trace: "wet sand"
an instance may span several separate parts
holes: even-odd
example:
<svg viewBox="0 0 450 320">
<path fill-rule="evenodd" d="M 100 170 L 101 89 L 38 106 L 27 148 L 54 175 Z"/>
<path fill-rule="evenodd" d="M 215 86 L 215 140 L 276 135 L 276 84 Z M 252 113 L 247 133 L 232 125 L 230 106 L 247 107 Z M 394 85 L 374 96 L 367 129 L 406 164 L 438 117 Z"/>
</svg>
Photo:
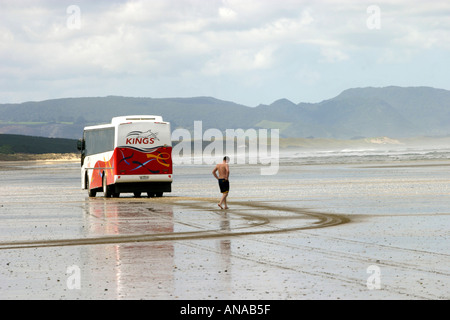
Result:
<svg viewBox="0 0 450 320">
<path fill-rule="evenodd" d="M 80 190 L 79 166 L 72 162 L 34 162 L 0 163 L 0 299 L 303 299 L 448 299 L 450 279 L 448 184 L 450 174 L 446 162 L 422 161 L 402 165 L 386 163 L 374 165 L 324 165 L 300 166 L 286 162 L 276 176 L 260 176 L 257 166 L 231 166 L 229 210 L 220 210 L 217 206 L 219 191 L 208 166 L 185 166 L 176 168 L 173 192 L 162 198 L 132 198 L 129 194 L 117 199 L 88 198 L 85 191 Z"/>
</svg>

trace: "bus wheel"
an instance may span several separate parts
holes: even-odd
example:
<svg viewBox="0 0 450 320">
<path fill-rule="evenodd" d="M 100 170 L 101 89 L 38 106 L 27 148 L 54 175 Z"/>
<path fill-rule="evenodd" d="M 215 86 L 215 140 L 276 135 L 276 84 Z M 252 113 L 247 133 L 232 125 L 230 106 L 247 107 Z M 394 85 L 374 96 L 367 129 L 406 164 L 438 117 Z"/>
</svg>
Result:
<svg viewBox="0 0 450 320">
<path fill-rule="evenodd" d="M 116 198 L 120 197 L 120 193 L 112 193 L 112 197 Z"/>
<path fill-rule="evenodd" d="M 92 189 L 89 188 L 89 180 L 87 175 L 86 173 L 85 182 L 85 187 L 88 191 L 88 196 L 91 197 L 95 197 L 96 195 L 96 191 Z"/>
<path fill-rule="evenodd" d="M 88 196 L 91 197 L 96 197 L 96 191 L 92 190 L 94 189 L 89 189 L 88 192 Z"/>
<path fill-rule="evenodd" d="M 141 197 L 141 192 L 134 192 L 134 196 L 138 198 Z"/>
<path fill-rule="evenodd" d="M 103 177 L 103 189 L 104 197 L 108 198 L 111 197 L 111 192 L 109 186 L 107 184 L 106 178 L 106 174 L 104 174 Z"/>
<path fill-rule="evenodd" d="M 155 197 L 162 197 L 163 196 L 163 192 L 157 192 L 159 193 L 155 193 Z"/>
</svg>

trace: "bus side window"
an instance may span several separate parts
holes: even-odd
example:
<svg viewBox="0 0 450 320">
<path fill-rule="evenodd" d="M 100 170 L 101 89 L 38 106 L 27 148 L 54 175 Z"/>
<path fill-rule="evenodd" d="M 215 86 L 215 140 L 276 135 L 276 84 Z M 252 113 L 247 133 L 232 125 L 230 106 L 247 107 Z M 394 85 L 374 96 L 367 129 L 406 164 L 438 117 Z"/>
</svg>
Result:
<svg viewBox="0 0 450 320">
<path fill-rule="evenodd" d="M 85 131 L 84 136 L 84 140 L 85 142 L 83 146 L 86 156 L 97 154 L 114 150 L 114 140 L 115 128 L 103 128 L 105 129 L 100 129 Z"/>
</svg>

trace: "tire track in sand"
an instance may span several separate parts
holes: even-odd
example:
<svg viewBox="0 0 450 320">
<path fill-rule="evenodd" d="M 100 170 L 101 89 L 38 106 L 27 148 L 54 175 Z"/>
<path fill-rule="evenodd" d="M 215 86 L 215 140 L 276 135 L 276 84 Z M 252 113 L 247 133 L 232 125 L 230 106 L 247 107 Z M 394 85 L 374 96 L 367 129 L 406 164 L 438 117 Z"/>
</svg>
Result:
<svg viewBox="0 0 450 320">
<path fill-rule="evenodd" d="M 225 212 L 234 218 L 235 217 L 246 222 L 246 226 L 224 230 L 218 230 L 220 229 L 179 232 L 110 235 L 95 237 L 64 239 L 37 240 L 21 241 L 0 242 L 0 250 L 52 247 L 115 244 L 120 244 L 142 242 L 171 241 L 191 240 L 226 237 L 232 237 L 252 235 L 281 233 L 330 227 L 346 223 L 350 221 L 346 216 L 335 214 L 323 213 L 303 208 L 283 207 L 273 205 L 243 201 L 233 202 L 233 204 L 246 208 L 244 210 L 236 209 L 232 209 L 225 211 L 218 209 L 209 209 L 199 203 L 215 203 L 215 200 L 206 198 L 167 198 L 163 198 L 157 202 L 168 203 L 193 209 L 207 210 L 213 212 Z M 274 222 L 290 219 L 289 223 L 286 227 L 272 226 Z M 262 214 L 254 213 L 245 213 L 246 210 L 255 211 L 253 210 L 262 211 Z M 279 215 L 263 214 L 269 211 L 277 212 Z M 295 225 L 294 221 L 301 221 L 304 223 Z M 176 222 L 180 223 L 189 224 L 186 221 Z M 269 228 L 257 229 L 263 226 Z M 310 221 L 304 222 L 305 219 Z"/>
</svg>

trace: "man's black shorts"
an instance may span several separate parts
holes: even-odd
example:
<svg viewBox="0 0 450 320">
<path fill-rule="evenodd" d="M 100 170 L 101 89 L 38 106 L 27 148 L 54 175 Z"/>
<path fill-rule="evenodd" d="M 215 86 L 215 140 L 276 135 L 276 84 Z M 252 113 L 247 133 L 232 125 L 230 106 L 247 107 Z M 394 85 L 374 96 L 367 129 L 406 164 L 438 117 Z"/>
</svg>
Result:
<svg viewBox="0 0 450 320">
<path fill-rule="evenodd" d="M 218 182 L 219 182 L 220 192 L 223 193 L 228 193 L 230 188 L 229 183 L 229 181 L 224 179 L 219 179 Z"/>
</svg>

